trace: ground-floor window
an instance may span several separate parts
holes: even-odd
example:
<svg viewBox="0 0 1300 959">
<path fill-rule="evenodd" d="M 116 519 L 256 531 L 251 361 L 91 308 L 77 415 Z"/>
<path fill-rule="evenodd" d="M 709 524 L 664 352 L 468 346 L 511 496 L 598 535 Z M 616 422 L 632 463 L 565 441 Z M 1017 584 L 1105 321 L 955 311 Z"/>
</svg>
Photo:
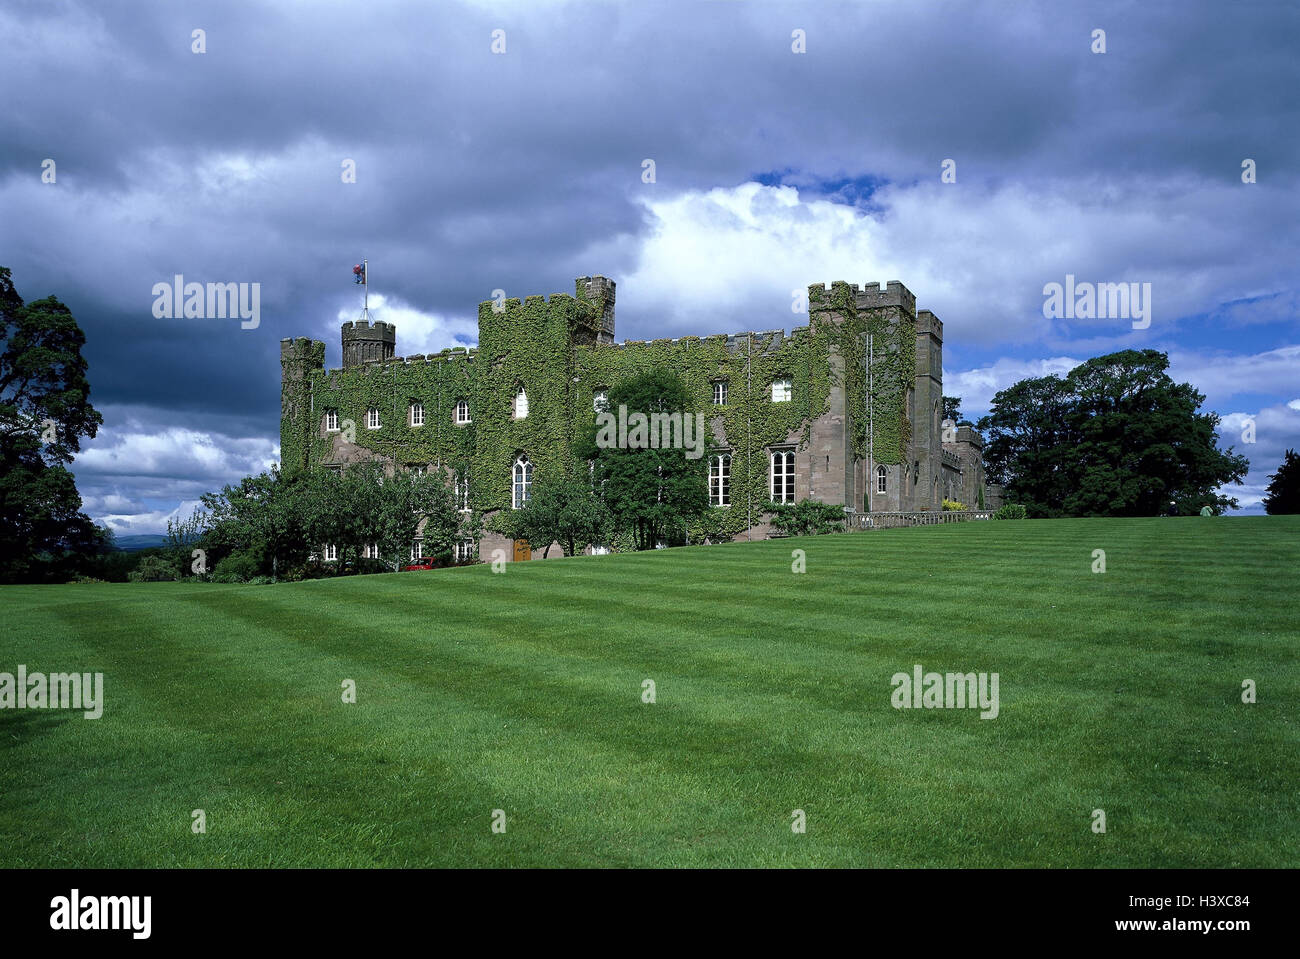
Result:
<svg viewBox="0 0 1300 959">
<path fill-rule="evenodd" d="M 455 554 L 457 562 L 463 562 L 473 559 L 475 548 L 475 542 L 471 539 L 464 539 L 457 542 Z"/>
<path fill-rule="evenodd" d="M 795 455 L 793 450 L 774 450 L 771 454 L 770 483 L 771 498 L 774 502 L 785 503 L 793 503 L 795 499 Z"/>
<path fill-rule="evenodd" d="M 709 485 L 710 505 L 715 506 L 730 506 L 730 481 L 731 459 L 730 454 L 722 454 L 713 457 L 710 462 Z"/>
</svg>

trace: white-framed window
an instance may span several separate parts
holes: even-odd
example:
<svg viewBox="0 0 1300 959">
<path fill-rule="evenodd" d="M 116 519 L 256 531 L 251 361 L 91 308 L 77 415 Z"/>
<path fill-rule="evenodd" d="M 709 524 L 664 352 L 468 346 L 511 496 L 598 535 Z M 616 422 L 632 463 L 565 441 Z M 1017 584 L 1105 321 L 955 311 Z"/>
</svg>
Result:
<svg viewBox="0 0 1300 959">
<path fill-rule="evenodd" d="M 887 468 L 883 465 L 879 465 L 876 471 L 876 490 L 879 494 L 887 492 L 887 476 L 888 478 Z"/>
<path fill-rule="evenodd" d="M 379 548 L 377 544 L 373 543 L 363 545 L 362 557 L 365 559 L 374 559 L 376 560 L 380 558 Z"/>
<path fill-rule="evenodd" d="M 781 378 L 773 381 L 771 389 L 772 397 L 772 402 L 789 402 L 792 397 L 792 384 L 790 378 Z"/>
<path fill-rule="evenodd" d="M 339 422 L 338 411 L 334 409 L 326 410 L 325 422 L 326 430 L 330 432 L 335 432 L 339 431 Z"/>
<path fill-rule="evenodd" d="M 514 398 L 513 407 L 513 418 L 518 419 L 528 418 L 529 406 L 526 390 L 520 385 Z"/>
<path fill-rule="evenodd" d="M 338 547 L 333 544 L 328 544 L 324 546 L 323 552 L 324 560 L 327 562 L 334 562 L 338 561 Z"/>
<path fill-rule="evenodd" d="M 375 430 L 380 428 L 380 417 L 379 410 L 374 407 L 369 407 L 366 413 L 366 425 L 368 429 Z"/>
<path fill-rule="evenodd" d="M 608 410 L 608 393 L 604 390 L 599 390 L 594 393 L 593 402 L 593 408 L 596 413 L 605 412 Z"/>
<path fill-rule="evenodd" d="M 610 549 L 607 545 L 599 544 L 593 544 L 591 548 L 591 555 L 606 555 L 610 553 Z"/>
<path fill-rule="evenodd" d="M 413 465 L 408 468 L 413 477 L 422 478 L 426 476 L 427 472 L 427 467 L 423 465 Z"/>
<path fill-rule="evenodd" d="M 468 400 L 462 399 L 456 403 L 454 417 L 454 422 L 459 425 L 467 424 L 471 422 Z"/>
<path fill-rule="evenodd" d="M 531 488 L 533 480 L 533 465 L 525 454 L 521 454 L 514 463 L 513 470 L 513 489 L 512 504 L 514 509 L 520 509 L 525 507 L 531 498 Z"/>
<path fill-rule="evenodd" d="M 793 450 L 774 450 L 771 452 L 770 483 L 771 498 L 774 502 L 785 503 L 793 503 L 795 499 L 795 455 Z"/>
<path fill-rule="evenodd" d="M 413 427 L 423 427 L 425 418 L 424 408 L 421 403 L 412 403 L 410 407 L 410 425 Z"/>
<path fill-rule="evenodd" d="M 457 542 L 455 550 L 455 554 L 457 562 L 462 562 L 467 561 L 473 558 L 475 546 L 474 540 L 470 539 L 462 539 Z"/>
<path fill-rule="evenodd" d="M 710 506 L 730 506 L 730 484 L 731 454 L 720 454 L 710 458 L 709 486 Z"/>
<path fill-rule="evenodd" d="M 457 474 L 454 481 L 454 500 L 459 511 L 464 512 L 470 512 L 470 486 L 468 476 L 464 476 Z"/>
<path fill-rule="evenodd" d="M 410 549 L 410 558 L 411 562 L 417 562 L 422 556 L 422 541 L 418 540 L 415 540 Z"/>
<path fill-rule="evenodd" d="M 725 380 L 717 380 L 712 383 L 712 401 L 713 405 L 726 405 L 728 398 L 728 382 Z"/>
</svg>

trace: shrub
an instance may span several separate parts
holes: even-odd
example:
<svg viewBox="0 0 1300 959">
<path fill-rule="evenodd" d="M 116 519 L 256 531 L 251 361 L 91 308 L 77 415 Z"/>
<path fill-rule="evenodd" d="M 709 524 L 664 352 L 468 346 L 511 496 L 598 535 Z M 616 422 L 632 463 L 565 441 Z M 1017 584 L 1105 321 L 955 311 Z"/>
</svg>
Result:
<svg viewBox="0 0 1300 959">
<path fill-rule="evenodd" d="M 1025 519 L 1027 515 L 1027 510 L 1024 505 L 1016 504 L 1003 504 L 994 514 L 994 519 L 999 520 L 1012 520 Z"/>
<path fill-rule="evenodd" d="M 967 505 L 961 502 L 944 498 L 942 501 L 942 511 L 964 511 L 968 509 Z"/>
<path fill-rule="evenodd" d="M 260 573 L 260 562 L 258 556 L 250 551 L 235 551 L 218 561 L 213 569 L 213 581 L 222 583 L 235 582 L 245 582 Z"/>
<path fill-rule="evenodd" d="M 150 555 L 142 558 L 136 568 L 129 573 L 128 577 L 130 582 L 144 582 L 175 581 L 181 579 L 174 563 L 166 557 L 158 555 Z"/>
<path fill-rule="evenodd" d="M 826 534 L 841 528 L 845 518 L 843 507 L 811 500 L 806 500 L 793 504 L 785 503 L 773 505 L 770 509 L 773 527 L 779 535 L 793 536 Z"/>
</svg>

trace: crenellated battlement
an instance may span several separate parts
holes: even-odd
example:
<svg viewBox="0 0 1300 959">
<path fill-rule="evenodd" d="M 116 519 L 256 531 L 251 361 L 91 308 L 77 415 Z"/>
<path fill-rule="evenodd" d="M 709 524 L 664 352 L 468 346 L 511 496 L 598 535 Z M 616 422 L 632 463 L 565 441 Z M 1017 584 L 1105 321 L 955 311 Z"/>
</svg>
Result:
<svg viewBox="0 0 1300 959">
<path fill-rule="evenodd" d="M 394 325 L 383 321 L 374 321 L 359 320 L 344 322 L 341 326 L 341 340 L 343 364 L 345 368 L 359 366 L 372 361 L 383 361 L 393 358 L 395 354 L 396 330 Z"/>
<path fill-rule="evenodd" d="M 809 284 L 808 289 L 808 299 L 811 312 L 832 310 L 834 301 L 846 293 L 853 298 L 855 308 L 859 310 L 870 310 L 896 307 L 913 316 L 916 311 L 916 298 L 901 282 L 896 280 L 887 282 L 883 288 L 879 282 L 866 283 L 861 286 L 843 281 L 834 281 L 830 284 Z"/>
<path fill-rule="evenodd" d="M 943 337 L 943 324 L 930 310 L 921 310 L 916 313 L 916 330 L 918 335 L 931 335 L 941 342 Z"/>
<path fill-rule="evenodd" d="M 675 338 L 658 338 L 651 340 L 626 340 L 620 343 L 605 343 L 597 345 L 618 349 L 649 345 L 662 348 L 689 347 L 704 343 L 711 344 L 724 344 L 729 353 L 753 352 L 766 355 L 777 352 L 788 341 L 784 330 L 778 329 L 758 332 L 749 331 L 730 334 L 714 334 L 702 337 L 691 335 Z M 797 327 L 790 340 L 806 334 L 810 327 Z"/>
<path fill-rule="evenodd" d="M 407 356 L 365 360 L 358 366 L 363 369 L 395 365 L 410 366 L 462 362 L 468 363 L 473 361 L 478 352 L 477 348 L 461 346 L 446 348 L 435 354 L 416 354 Z M 340 367 L 322 371 L 330 374 L 341 373 L 358 367 Z"/>
<path fill-rule="evenodd" d="M 346 334 L 350 333 L 354 334 L 368 332 L 382 334 L 391 334 L 395 336 L 395 325 L 384 321 L 376 321 L 358 320 L 344 322 L 341 326 L 342 332 Z"/>
</svg>

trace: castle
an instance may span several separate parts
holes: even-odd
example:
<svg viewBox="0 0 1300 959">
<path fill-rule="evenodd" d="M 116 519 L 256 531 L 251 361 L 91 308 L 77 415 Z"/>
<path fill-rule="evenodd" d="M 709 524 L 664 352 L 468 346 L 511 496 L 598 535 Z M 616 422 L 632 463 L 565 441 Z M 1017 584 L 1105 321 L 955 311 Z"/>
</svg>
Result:
<svg viewBox="0 0 1300 959">
<path fill-rule="evenodd" d="M 942 423 L 942 323 L 899 282 L 808 286 L 808 325 L 784 330 L 614 343 L 615 283 L 603 276 L 577 278 L 574 293 L 483 301 L 479 307 L 479 345 L 430 355 L 396 356 L 396 331 L 390 323 L 361 321 L 342 324 L 342 369 L 324 370 L 325 343 L 305 338 L 281 340 L 282 391 L 281 448 L 283 469 L 341 469 L 354 462 L 378 460 L 388 469 L 433 470 L 453 486 L 461 507 L 490 514 L 526 504 L 534 478 L 567 466 L 576 438 L 591 428 L 610 387 L 620 379 L 654 367 L 671 367 L 695 394 L 718 449 L 710 452 L 708 476 L 710 511 L 688 531 L 691 542 L 766 537 L 769 503 L 810 499 L 840 505 L 850 514 L 940 509 L 945 497 L 975 508 L 996 508 L 1000 490 L 985 486 L 981 437 L 972 428 Z M 464 543 L 462 558 L 476 548 L 483 557 L 500 548 L 519 559 L 528 554 L 490 531 L 476 544 Z"/>
</svg>

